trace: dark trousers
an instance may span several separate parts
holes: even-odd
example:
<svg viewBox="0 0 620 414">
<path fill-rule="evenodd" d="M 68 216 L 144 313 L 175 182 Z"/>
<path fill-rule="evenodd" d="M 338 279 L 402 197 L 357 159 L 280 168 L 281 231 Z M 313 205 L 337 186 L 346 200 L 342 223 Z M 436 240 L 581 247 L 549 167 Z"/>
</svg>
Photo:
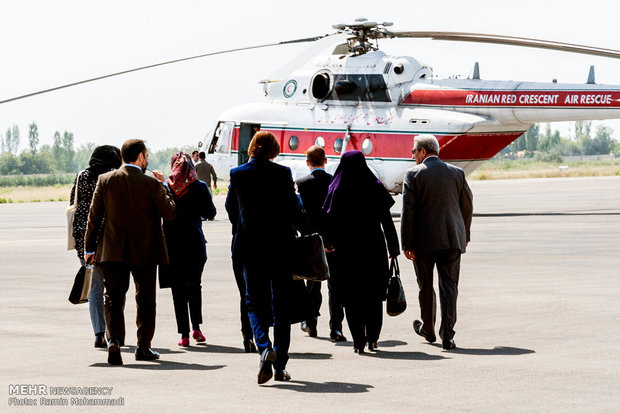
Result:
<svg viewBox="0 0 620 414">
<path fill-rule="evenodd" d="M 191 317 L 192 329 L 200 329 L 199 325 L 203 323 L 202 316 L 202 299 L 201 284 L 195 285 L 180 284 L 172 287 L 172 292 L 176 322 L 178 331 L 183 337 L 189 337 L 190 328 L 189 323 Z M 188 307 L 189 309 L 189 318 L 188 315 Z"/>
<path fill-rule="evenodd" d="M 330 318 L 329 323 L 330 331 L 342 331 L 342 323 L 344 319 L 344 310 L 342 305 L 336 298 L 332 291 L 330 279 L 328 279 L 328 303 Z M 306 284 L 312 305 L 318 316 L 322 303 L 322 299 L 321 288 L 322 282 L 307 281 Z M 307 326 L 312 329 L 316 329 L 317 325 L 317 317 L 306 320 Z"/>
<path fill-rule="evenodd" d="M 377 342 L 379 338 L 382 326 L 383 308 L 381 300 L 372 300 L 368 301 L 354 301 L 345 305 L 346 316 L 348 325 L 353 338 L 354 346 L 360 350 L 364 349 L 366 342 L 371 343 Z"/>
<path fill-rule="evenodd" d="M 243 263 L 243 273 L 246 285 L 246 301 L 248 308 L 248 315 L 258 350 L 261 354 L 266 348 L 272 348 L 277 352 L 277 357 L 273 367 L 277 370 L 284 370 L 288 359 L 288 351 L 290 343 L 290 322 L 289 285 L 291 281 L 290 275 L 268 265 Z M 269 328 L 273 323 L 274 329 L 274 336 L 273 347 L 269 337 Z"/>
<path fill-rule="evenodd" d="M 241 329 L 243 337 L 247 339 L 252 339 L 253 333 L 248 314 L 248 309 L 246 301 L 246 285 L 243 273 L 243 263 L 233 258 L 233 270 L 237 286 L 239 291 L 240 297 L 240 313 Z"/>
<path fill-rule="evenodd" d="M 433 268 L 437 266 L 441 313 L 442 319 L 439 334 L 444 342 L 453 339 L 455 333 L 453 328 L 457 319 L 457 301 L 461 251 L 457 250 L 443 250 L 432 252 L 423 252 L 415 251 L 414 267 L 416 272 L 419 289 L 419 300 L 423 325 L 422 330 L 425 335 L 434 335 L 434 329 L 436 317 L 436 297 L 433 285 Z"/>
<path fill-rule="evenodd" d="M 118 340 L 121 344 L 125 344 L 125 330 L 124 309 L 127 291 L 129 287 L 129 277 L 131 271 L 135 285 L 135 297 L 137 308 L 136 324 L 137 328 L 137 346 L 143 348 L 150 348 L 155 329 L 156 311 L 156 265 L 145 266 L 129 265 L 122 263 L 107 262 L 100 264 L 103 270 L 105 291 L 104 313 L 107 329 L 107 337 L 112 340 Z"/>
</svg>

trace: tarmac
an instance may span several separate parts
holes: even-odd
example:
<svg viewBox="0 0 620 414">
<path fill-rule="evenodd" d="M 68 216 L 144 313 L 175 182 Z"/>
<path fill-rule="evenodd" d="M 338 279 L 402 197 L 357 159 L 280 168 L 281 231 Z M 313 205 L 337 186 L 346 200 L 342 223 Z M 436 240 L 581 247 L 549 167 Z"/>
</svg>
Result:
<svg viewBox="0 0 620 414">
<path fill-rule="evenodd" d="M 206 344 L 179 349 L 170 290 L 157 290 L 157 326 L 153 346 L 162 356 L 157 362 L 135 361 L 135 310 L 132 286 L 126 302 L 127 344 L 122 353 L 125 365 L 116 368 L 106 364 L 106 351 L 93 348 L 93 336 L 86 304 L 72 305 L 66 300 L 79 265 L 74 251 L 66 251 L 65 203 L 0 204 L 0 412 L 127 412 L 291 413 L 532 412 L 593 413 L 620 412 L 620 358 L 620 177 L 587 178 L 534 179 L 469 182 L 475 196 L 472 241 L 462 258 L 455 351 L 444 351 L 439 344 L 430 345 L 412 331 L 412 321 L 419 318 L 414 270 L 402 254 L 399 260 L 409 308 L 398 317 L 385 316 L 378 352 L 355 355 L 345 322 L 347 342 L 335 344 L 329 340 L 326 286 L 317 338 L 311 338 L 293 324 L 289 365 L 292 381 L 256 385 L 259 355 L 243 353 L 239 316 L 239 297 L 231 269 L 230 250 L 231 231 L 222 196 L 216 196 L 217 220 L 204 223 L 209 257 L 203 277 L 203 309 Z M 401 209 L 399 196 L 394 211 Z M 92 405 L 115 402 L 116 406 Z"/>
</svg>

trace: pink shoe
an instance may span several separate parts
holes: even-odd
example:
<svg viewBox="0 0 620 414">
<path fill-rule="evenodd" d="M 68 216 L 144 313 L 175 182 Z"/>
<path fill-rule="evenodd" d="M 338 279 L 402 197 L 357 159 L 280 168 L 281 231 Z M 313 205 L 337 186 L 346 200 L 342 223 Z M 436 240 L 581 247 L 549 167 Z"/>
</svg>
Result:
<svg viewBox="0 0 620 414">
<path fill-rule="evenodd" d="M 181 347 L 186 347 L 186 348 L 190 346 L 190 342 L 188 337 L 185 337 L 180 339 L 182 340 L 177 344 Z"/>
<path fill-rule="evenodd" d="M 205 336 L 202 334 L 200 330 L 193 330 L 192 336 L 196 341 L 197 342 L 205 342 L 206 340 Z"/>
</svg>

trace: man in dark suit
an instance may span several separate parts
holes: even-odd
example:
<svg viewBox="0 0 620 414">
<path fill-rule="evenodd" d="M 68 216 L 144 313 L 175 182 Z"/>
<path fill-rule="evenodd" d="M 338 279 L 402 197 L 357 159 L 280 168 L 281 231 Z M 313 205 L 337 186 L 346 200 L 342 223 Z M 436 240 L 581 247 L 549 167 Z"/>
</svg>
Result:
<svg viewBox="0 0 620 414">
<path fill-rule="evenodd" d="M 235 231 L 232 248 L 233 260 L 242 263 L 244 277 L 246 284 L 246 302 L 248 306 L 248 314 L 258 349 L 261 354 L 258 377 L 258 384 L 266 383 L 273 375 L 272 364 L 275 370 L 275 381 L 288 381 L 290 376 L 286 369 L 290 339 L 290 316 L 289 291 L 292 280 L 289 262 L 298 224 L 304 220 L 304 213 L 295 191 L 290 168 L 271 162 L 279 154 L 280 146 L 274 135 L 265 131 L 259 131 L 254 136 L 248 148 L 250 161 L 231 170 L 229 190 L 226 201 L 226 209 Z M 274 325 L 274 344 L 269 337 L 269 326 Z"/>
<path fill-rule="evenodd" d="M 319 233 L 324 238 L 325 219 L 322 208 L 333 176 L 325 171 L 325 165 L 327 161 L 324 149 L 320 146 L 314 145 L 306 151 L 307 164 L 311 171 L 310 174 L 297 180 L 296 182 L 303 206 L 309 218 L 311 231 Z M 344 318 L 344 313 L 342 305 L 332 290 L 331 281 L 328 279 L 330 322 L 330 338 L 334 341 L 347 341 L 342 332 L 342 322 Z M 322 302 L 321 282 L 307 281 L 307 287 L 317 316 Z M 301 329 L 313 337 L 317 337 L 317 317 L 302 322 Z M 328 261 L 330 256 L 328 253 Z"/>
<path fill-rule="evenodd" d="M 168 264 L 168 255 L 162 228 L 161 219 L 172 220 L 175 215 L 175 204 L 168 189 L 162 183 L 165 179 L 162 173 L 154 170 L 155 179 L 144 174 L 148 163 L 148 153 L 144 141 L 133 139 L 125 142 L 120 150 L 124 163 L 120 169 L 99 176 L 90 209 L 84 245 L 86 262 L 91 264 L 95 261 L 101 265 L 104 274 L 105 296 L 104 313 L 107 327 L 108 345 L 108 362 L 112 365 L 123 365 L 119 347 L 124 344 L 125 334 L 124 309 L 126 293 L 129 287 L 129 273 L 133 275 L 136 291 L 137 313 L 137 346 L 135 354 L 136 360 L 151 360 L 159 358 L 159 354 L 150 349 L 155 328 L 156 288 L 156 268 L 158 264 Z M 102 233 L 98 234 L 101 227 Z"/>
<path fill-rule="evenodd" d="M 433 287 L 433 267 L 437 267 L 442 320 L 439 332 L 442 342 L 443 348 L 447 350 L 455 348 L 454 335 L 454 327 L 457 317 L 457 301 L 460 258 L 470 240 L 470 228 L 473 210 L 472 194 L 462 169 L 446 163 L 438 159 L 439 145 L 436 138 L 431 135 L 420 135 L 416 137 L 412 152 L 417 165 L 406 172 L 403 191 L 403 208 L 401 220 L 401 235 L 403 250 L 407 258 L 413 261 L 419 287 L 419 299 L 422 321 L 415 320 L 413 326 L 416 333 L 432 344 L 436 340 L 434 327 L 436 311 L 435 294 Z"/>
</svg>

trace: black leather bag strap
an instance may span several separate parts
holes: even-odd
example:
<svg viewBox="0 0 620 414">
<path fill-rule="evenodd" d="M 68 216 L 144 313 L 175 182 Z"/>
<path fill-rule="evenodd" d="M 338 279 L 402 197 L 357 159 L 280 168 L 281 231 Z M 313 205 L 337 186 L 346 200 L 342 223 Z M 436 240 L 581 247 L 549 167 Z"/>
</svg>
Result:
<svg viewBox="0 0 620 414">
<path fill-rule="evenodd" d="M 395 276 L 399 278 L 400 278 L 400 273 L 398 261 L 396 257 L 395 257 L 391 259 L 390 266 L 390 272 L 391 276 Z"/>
</svg>

